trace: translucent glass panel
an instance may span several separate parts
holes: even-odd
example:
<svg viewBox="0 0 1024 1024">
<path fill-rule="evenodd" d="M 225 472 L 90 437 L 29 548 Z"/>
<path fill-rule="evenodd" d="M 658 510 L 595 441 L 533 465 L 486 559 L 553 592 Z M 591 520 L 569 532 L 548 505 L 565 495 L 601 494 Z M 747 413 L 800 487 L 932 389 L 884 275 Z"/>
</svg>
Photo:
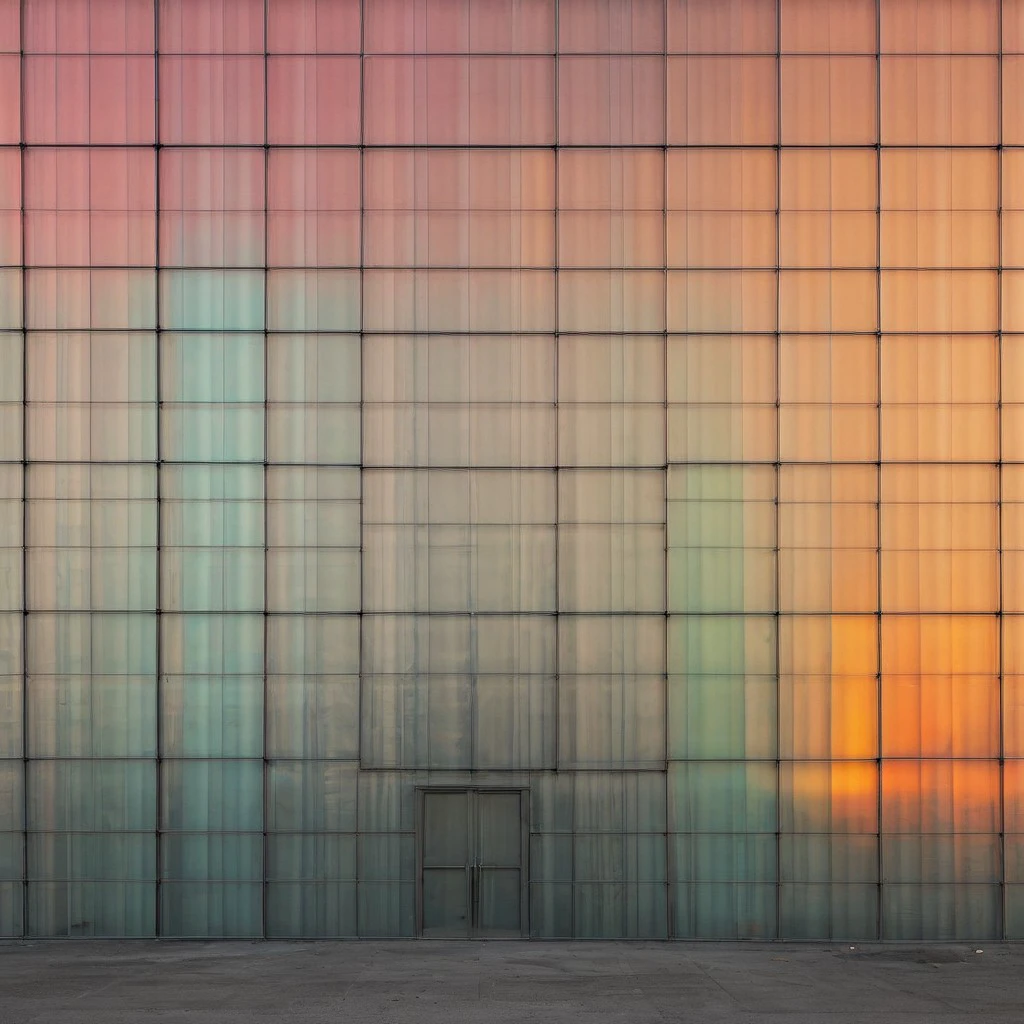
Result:
<svg viewBox="0 0 1024 1024">
<path fill-rule="evenodd" d="M 711 463 L 770 462 L 776 459 L 778 439 L 776 397 L 776 338 L 764 335 L 711 335 L 692 334 L 667 336 L 667 455 L 670 462 Z"/>
<path fill-rule="evenodd" d="M 156 338 L 152 333 L 129 331 L 110 332 L 38 331 L 26 336 L 26 449 L 30 460 L 77 462 L 138 462 L 154 460 L 156 443 Z"/>
<path fill-rule="evenodd" d="M 412 150 L 366 150 L 364 161 L 365 188 L 363 225 L 366 265 L 386 267 L 551 267 L 554 263 L 554 156 L 549 150 Z"/>
<path fill-rule="evenodd" d="M 779 578 L 779 609 L 784 612 L 871 612 L 877 609 L 878 581 L 878 548 L 877 473 L 873 467 L 789 465 L 780 468 L 778 500 Z"/>
<path fill-rule="evenodd" d="M 23 64 L 25 142 L 34 145 L 153 145 L 156 136 L 154 55 L 150 54 L 116 54 L 26 55 Z"/>
<path fill-rule="evenodd" d="M 739 466 L 670 466 L 668 473 L 668 611 L 673 612 L 741 612 L 767 611 L 775 608 L 776 547 L 775 474 L 770 468 L 743 468 Z"/>
<path fill-rule="evenodd" d="M 787 56 L 781 63 L 781 136 L 784 145 L 870 145 L 877 139 L 876 82 L 876 59 L 872 56 L 830 55 Z"/>
<path fill-rule="evenodd" d="M 357 465 L 360 457 L 361 420 L 359 400 L 361 395 L 361 347 L 358 335 L 312 334 L 275 334 L 267 337 L 267 457 L 272 463 L 343 465 Z"/>
<path fill-rule="evenodd" d="M 557 346 L 558 380 L 557 392 L 558 464 L 567 467 L 661 467 L 665 461 L 664 338 L 655 335 L 560 335 Z"/>
<path fill-rule="evenodd" d="M 893 149 L 883 152 L 881 163 L 881 258 L 884 266 L 895 268 L 986 268 L 998 265 L 998 220 L 997 216 L 998 164 L 995 152 L 980 150 L 915 150 Z"/>
<path fill-rule="evenodd" d="M 37 53 L 73 53 L 85 50 L 92 53 L 152 53 L 154 39 L 154 14 L 145 0 L 113 0 L 96 9 L 86 0 L 33 0 L 24 6 L 22 25 L 25 52 Z M 13 19 L 16 32 L 18 18 Z"/>
<path fill-rule="evenodd" d="M 998 757 L 999 750 L 998 624 L 990 617 L 962 616 L 883 616 L 881 630 L 881 668 L 882 672 L 881 727 L 883 757 Z"/>
<path fill-rule="evenodd" d="M 775 58 L 762 56 L 715 56 L 669 57 L 666 62 L 667 123 L 666 134 L 669 145 L 707 145 L 752 146 L 776 144 L 778 133 L 778 70 Z"/>
<path fill-rule="evenodd" d="M 160 153 L 161 265 L 176 267 L 239 267 L 262 266 L 264 258 L 264 227 L 265 164 L 263 150 L 167 149 Z"/>
<path fill-rule="evenodd" d="M 878 399 L 878 347 L 874 336 L 866 334 L 782 335 L 779 340 L 779 437 L 781 457 L 788 462 L 801 463 L 829 462 L 838 463 L 872 462 L 878 457 L 879 429 L 876 403 Z"/>
<path fill-rule="evenodd" d="M 270 0 L 267 9 L 267 47 L 270 52 L 309 54 L 318 52 L 339 53 L 358 53 L 360 49 L 360 4 L 354 0 L 344 0 L 340 3 L 333 0 Z"/>
<path fill-rule="evenodd" d="M 630 0 L 610 0 L 595 7 L 586 0 L 565 0 L 558 7 L 558 48 L 561 53 L 663 52 L 665 46 L 664 31 L 664 7 L 656 1 L 635 3 Z"/>
<path fill-rule="evenodd" d="M 199 56 L 194 54 L 171 55 L 164 51 L 159 59 L 160 105 L 160 138 L 163 143 L 174 145 L 182 144 L 228 146 L 239 145 L 261 145 L 265 142 L 266 108 L 264 60 L 262 56 L 222 55 Z"/>
<path fill-rule="evenodd" d="M 144 611 L 156 608 L 156 563 L 157 529 L 156 475 L 153 466 L 84 464 L 69 465 L 31 465 L 26 482 L 27 608 L 40 611 L 77 610 Z"/>
<path fill-rule="evenodd" d="M 663 265 L 664 162 L 661 152 L 649 150 L 569 150 L 560 154 L 558 163 L 559 265 L 567 267 L 647 267 Z"/>
<path fill-rule="evenodd" d="M 372 145 L 484 145 L 507 146 L 551 145 L 554 141 L 554 61 L 549 57 L 519 56 L 466 57 L 465 56 L 366 56 L 363 61 L 364 115 L 364 141 Z"/>
<path fill-rule="evenodd" d="M 868 615 L 801 615 L 782 618 L 779 629 L 779 754 L 786 760 L 814 761 L 867 759 L 878 757 L 878 618 Z"/>
<path fill-rule="evenodd" d="M 25 152 L 25 261 L 36 266 L 153 266 L 155 261 L 155 161 L 152 149 L 50 148 L 33 147 Z"/>
<path fill-rule="evenodd" d="M 365 10 L 364 36 L 365 53 L 411 53 L 458 52 L 505 53 L 551 53 L 555 47 L 555 24 L 554 9 L 550 0 L 531 0 L 527 4 L 514 0 L 497 0 L 482 7 L 471 0 L 415 0 L 411 4 L 398 0 L 381 0 Z M 316 0 L 323 6 L 326 0 Z"/>
<path fill-rule="evenodd" d="M 301 56 L 276 56 L 267 60 L 267 142 L 277 145 L 330 145 L 357 144 L 360 140 L 360 60 L 355 57 L 305 55 Z"/>
<path fill-rule="evenodd" d="M 877 263 L 877 220 L 875 209 L 877 198 L 877 156 L 871 149 L 799 149 L 783 149 L 780 160 L 780 186 L 779 257 L 782 267 L 798 269 L 833 268 L 873 268 Z M 785 315 L 792 320 L 800 319 L 799 302 Z M 852 319 L 849 327 L 837 322 L 835 330 L 855 330 Z M 837 280 L 862 280 L 851 277 Z"/>
<path fill-rule="evenodd" d="M 555 476 L 549 471 L 406 471 L 364 473 L 363 520 L 364 571 L 363 598 L 365 608 L 372 611 L 491 612 L 539 612 L 555 610 Z"/>
<path fill-rule="evenodd" d="M 657 145 L 665 139 L 665 63 L 663 57 L 572 57 L 566 56 L 559 59 L 558 120 L 560 145 Z"/>
<path fill-rule="evenodd" d="M 23 530 L 23 509 L 21 505 L 24 484 L 22 467 L 16 465 L 0 464 L 0 567 L 0 609 L 6 611 L 20 609 L 23 601 L 21 551 L 24 545 Z"/>
<path fill-rule="evenodd" d="M 996 144 L 999 133 L 998 60 L 993 56 L 957 55 L 950 56 L 881 56 L 881 140 L 883 145 L 938 146 L 960 145 L 981 146 Z"/>
<path fill-rule="evenodd" d="M 733 759 L 774 757 L 777 744 L 775 725 L 777 636 L 775 623 L 770 616 L 742 615 L 672 615 L 667 626 L 669 759 Z"/>
<path fill-rule="evenodd" d="M 161 377 L 161 455 L 165 459 L 177 462 L 258 462 L 263 460 L 265 443 L 264 414 L 264 335 L 259 333 L 222 333 L 192 331 L 185 333 L 162 332 L 160 339 Z"/>
<path fill-rule="evenodd" d="M 262 611 L 264 604 L 264 477 L 261 468 L 204 465 L 165 467 L 161 472 L 162 497 L 161 506 L 161 603 L 165 611 L 211 612 Z"/>
<path fill-rule="evenodd" d="M 345 267 L 358 265 L 360 253 L 360 170 L 358 153 L 345 150 L 275 149 L 269 152 L 267 168 L 267 258 L 271 266 Z"/>
<path fill-rule="evenodd" d="M 883 611 L 924 612 L 971 612 L 996 611 L 999 606 L 998 588 L 997 477 L 991 466 L 915 465 L 885 465 L 881 474 L 881 599 Z"/>
<path fill-rule="evenodd" d="M 551 336 L 538 335 L 470 336 L 464 335 L 381 335 L 363 348 L 363 463 L 368 466 L 441 466 L 539 467 L 555 465 L 554 405 L 555 381 L 555 348 Z"/>
<path fill-rule="evenodd" d="M 548 616 L 366 615 L 362 617 L 362 706 L 360 754 L 364 767 L 481 768 L 553 767 L 554 729 L 555 619 Z"/>
</svg>

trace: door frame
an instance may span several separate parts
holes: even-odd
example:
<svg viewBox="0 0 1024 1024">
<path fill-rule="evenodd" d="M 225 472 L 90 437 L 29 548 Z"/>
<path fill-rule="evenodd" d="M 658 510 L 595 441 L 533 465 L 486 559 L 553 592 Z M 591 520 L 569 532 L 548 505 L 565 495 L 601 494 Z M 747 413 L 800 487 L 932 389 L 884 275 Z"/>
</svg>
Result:
<svg viewBox="0 0 1024 1024">
<path fill-rule="evenodd" d="M 470 800 L 470 794 L 483 793 L 518 793 L 520 800 L 520 832 L 521 836 L 520 869 L 520 938 L 530 938 L 529 860 L 530 846 L 530 791 L 529 786 L 473 783 L 459 784 L 452 783 L 415 786 L 416 903 L 415 936 L 423 938 L 423 862 L 425 799 L 429 793 L 465 793 L 469 804 L 468 815 L 471 845 L 470 855 L 475 856 L 475 837 L 477 825 L 474 800 Z M 509 936 L 497 937 L 475 935 L 471 925 L 468 936 L 437 937 L 442 941 L 492 941 L 509 940 Z M 470 920 L 472 923 L 472 907 L 470 907 Z"/>
</svg>

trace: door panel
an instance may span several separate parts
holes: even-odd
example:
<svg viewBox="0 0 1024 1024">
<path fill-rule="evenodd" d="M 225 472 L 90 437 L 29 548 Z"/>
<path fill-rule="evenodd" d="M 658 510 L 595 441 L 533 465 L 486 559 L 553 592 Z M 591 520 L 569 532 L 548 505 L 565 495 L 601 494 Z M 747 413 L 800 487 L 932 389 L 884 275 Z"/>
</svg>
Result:
<svg viewBox="0 0 1024 1024">
<path fill-rule="evenodd" d="M 469 862 L 469 805 L 467 792 L 426 792 L 424 796 L 424 835 L 423 858 L 424 867 L 465 867 Z"/>
<path fill-rule="evenodd" d="M 466 868 L 456 869 L 425 868 L 423 875 L 423 935 L 430 937 L 467 937 L 470 932 L 470 921 L 468 891 L 468 873 Z"/>
<path fill-rule="evenodd" d="M 521 843 L 520 796 L 518 792 L 506 793 L 488 792 L 478 792 L 478 846 L 479 862 L 482 866 L 519 867 L 521 858 Z"/>
<path fill-rule="evenodd" d="M 521 875 L 519 869 L 480 868 L 479 899 L 477 910 L 477 933 L 482 937 L 517 937 L 522 933 L 521 910 Z"/>
<path fill-rule="evenodd" d="M 525 931 L 523 896 L 525 873 L 521 791 L 464 790 L 423 791 L 421 851 L 421 920 L 423 936 L 446 937 L 520 937 Z"/>
</svg>

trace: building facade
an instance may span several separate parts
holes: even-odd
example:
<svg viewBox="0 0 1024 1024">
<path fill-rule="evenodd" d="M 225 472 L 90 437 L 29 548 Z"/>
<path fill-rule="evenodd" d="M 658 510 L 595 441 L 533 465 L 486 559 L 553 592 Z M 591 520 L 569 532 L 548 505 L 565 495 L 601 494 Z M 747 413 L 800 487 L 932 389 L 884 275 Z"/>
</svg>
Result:
<svg viewBox="0 0 1024 1024">
<path fill-rule="evenodd" d="M 875 939 L 1024 939 L 1024 0 L 0 0 L 0 934 L 11 936 L 466 936 Z"/>
</svg>

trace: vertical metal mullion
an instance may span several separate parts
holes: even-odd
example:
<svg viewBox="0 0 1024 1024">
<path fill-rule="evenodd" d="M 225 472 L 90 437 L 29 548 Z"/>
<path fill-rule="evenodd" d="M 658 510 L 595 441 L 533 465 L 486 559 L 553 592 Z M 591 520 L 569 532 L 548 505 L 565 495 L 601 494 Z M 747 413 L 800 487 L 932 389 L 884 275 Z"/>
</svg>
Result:
<svg viewBox="0 0 1024 1024">
<path fill-rule="evenodd" d="M 780 705 L 781 683 L 781 632 L 780 521 L 781 467 L 781 410 L 780 406 L 781 336 L 781 172 L 782 133 L 781 28 L 781 0 L 776 0 L 776 138 L 775 241 L 775 289 L 776 308 L 775 337 L 775 446 L 774 561 L 775 683 L 776 690 L 775 709 L 775 906 L 775 939 L 781 936 L 782 899 L 781 846 L 781 814 L 782 792 L 781 769 L 781 712 Z"/>
<path fill-rule="evenodd" d="M 269 813 L 268 786 L 268 674 L 269 584 L 268 571 L 269 549 L 269 471 L 268 464 L 269 442 L 269 404 L 268 400 L 269 368 L 268 294 L 269 282 L 269 175 L 270 171 L 268 70 L 269 30 L 268 8 L 269 0 L 263 0 L 263 128 L 264 181 L 263 202 L 263 365 L 264 406 L 263 439 L 263 587 L 264 593 L 263 614 L 262 718 L 262 856 L 261 913 L 261 935 L 267 938 L 267 904 L 269 844 L 267 826 Z"/>
<path fill-rule="evenodd" d="M 365 314 L 365 86 L 365 30 L 366 0 L 360 0 L 359 75 L 359 330 L 360 357 L 359 508 L 359 566 L 360 594 L 358 616 L 357 719 L 357 778 L 363 762 L 362 740 L 364 669 L 363 645 L 364 621 L 363 615 L 365 578 L 363 570 L 365 558 L 365 521 L 364 498 L 365 452 L 364 366 Z M 359 893 L 361 880 L 359 821 L 359 787 L 357 783 L 356 790 L 356 828 L 357 832 L 356 885 L 356 935 L 362 936 Z M 417 905 L 414 931 L 417 935 L 422 929 L 421 914 L 419 909 L 421 869 L 420 865 L 422 840 L 421 829 L 417 827 L 415 839 L 417 850 L 417 864 L 415 900 Z M 416 810 L 417 818 L 421 819 L 420 807 L 421 797 L 417 794 Z"/>
<path fill-rule="evenodd" d="M 883 713 L 882 690 L 882 526 L 882 367 L 881 244 L 882 240 L 881 201 L 882 123 L 881 88 L 882 75 L 881 52 L 881 0 L 875 1 L 876 116 L 876 162 L 875 175 L 876 197 L 876 329 L 875 333 L 876 353 L 876 518 L 876 637 L 876 796 L 877 834 L 876 865 L 877 877 L 876 936 L 880 941 L 883 937 L 883 847 L 882 824 L 883 801 L 882 790 L 882 735 Z"/>
<path fill-rule="evenodd" d="M 668 245 L 669 241 L 667 196 L 669 184 L 668 161 L 669 152 L 668 141 L 668 0 L 664 0 L 662 12 L 663 106 L 662 186 L 663 302 L 664 327 L 662 361 L 663 383 L 663 430 L 664 456 L 663 478 L 664 496 L 663 508 L 664 526 L 664 645 L 663 706 L 664 796 L 666 813 L 665 826 L 665 910 L 666 938 L 673 939 L 675 930 L 673 907 L 674 889 L 671 864 L 673 863 L 669 822 L 669 757 L 671 733 L 668 711 L 669 701 L 669 625 L 670 591 L 668 513 L 669 463 L 668 359 L 669 331 L 668 308 L 669 283 L 668 272 Z"/>
<path fill-rule="evenodd" d="M 1003 452 L 1002 437 L 1003 425 L 1002 402 L 1003 353 L 1002 277 L 1003 255 L 1003 48 L 1003 30 L 1004 8 L 1003 0 L 999 0 L 998 7 L 997 138 L 997 197 L 996 201 L 997 231 L 997 294 L 996 298 L 997 324 L 997 504 L 998 603 L 997 622 L 999 709 L 998 763 L 999 767 L 1000 921 L 1000 938 L 1008 938 L 1007 920 L 1006 821 L 1005 783 L 1006 763 L 1005 736 L 1005 715 L 1006 711 L 1004 646 L 1005 634 L 1003 532 Z"/>
<path fill-rule="evenodd" d="M 28 788 L 29 781 L 28 710 L 28 604 L 27 597 L 28 575 L 28 415 L 28 299 L 27 288 L 25 175 L 26 167 L 26 137 L 25 98 L 26 84 L 25 61 L 25 0 L 20 0 L 19 19 L 19 96 L 20 192 L 20 208 L 22 339 L 22 520 L 21 552 L 22 572 L 21 612 L 22 704 L 21 708 L 23 841 L 22 850 L 22 934 L 27 937 L 29 933 L 29 862 L 28 853 L 29 831 L 29 811 Z"/>
<path fill-rule="evenodd" d="M 555 490 L 554 617 L 555 634 L 554 639 L 554 771 L 557 775 L 561 768 L 561 750 L 560 733 L 562 712 L 561 705 L 561 632 L 560 585 L 559 581 L 561 534 L 560 481 L 560 404 L 559 400 L 560 324 L 559 299 L 560 279 L 559 268 L 560 220 L 559 211 L 560 153 L 559 149 L 560 1 L 554 0 L 554 17 L 553 120 L 554 124 L 553 151 L 554 164 L 553 175 L 554 264 L 553 272 L 554 332 L 554 486 Z M 575 880 L 575 831 L 570 842 L 570 936 L 575 934 L 576 885 Z M 570 775 L 573 787 L 573 802 L 575 799 L 575 775 Z"/>
<path fill-rule="evenodd" d="M 156 834 L 155 863 L 155 935 L 160 938 L 163 929 L 162 896 L 163 853 L 162 848 L 162 795 L 163 791 L 162 698 L 163 653 L 162 648 L 162 534 L 163 530 L 161 425 L 162 421 L 161 337 L 162 319 L 160 268 L 160 205 L 161 134 L 160 115 L 160 40 L 159 26 L 160 0 L 153 0 L 154 40 L 154 145 L 155 291 L 155 362 L 156 418 L 155 438 L 156 448 L 156 528 L 155 574 L 156 580 L 155 609 L 156 622 L 155 637 L 156 648 L 155 713 L 156 743 L 155 816 Z"/>
</svg>

